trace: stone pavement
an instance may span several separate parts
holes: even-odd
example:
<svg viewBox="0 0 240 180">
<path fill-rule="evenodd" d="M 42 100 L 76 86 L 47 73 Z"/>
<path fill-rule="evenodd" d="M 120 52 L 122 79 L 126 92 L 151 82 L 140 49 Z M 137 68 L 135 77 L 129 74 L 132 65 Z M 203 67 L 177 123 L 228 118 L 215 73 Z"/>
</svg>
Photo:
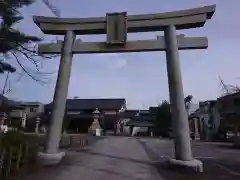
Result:
<svg viewBox="0 0 240 180">
<path fill-rule="evenodd" d="M 31 174 L 27 176 L 24 180 L 90 180 L 104 180 L 108 179 L 119 180 L 162 180 L 155 168 L 152 166 L 151 161 L 143 148 L 136 138 L 120 137 L 108 137 L 98 141 L 93 145 L 84 149 L 80 150 L 75 150 L 77 149 L 67 151 L 68 155 L 63 161 L 60 165 L 55 166 L 41 169 L 36 173 Z"/>
<path fill-rule="evenodd" d="M 170 180 L 184 180 L 188 179 L 201 180 L 240 180 L 240 149 L 234 149 L 231 144 L 223 143 L 202 142 L 196 141 L 192 141 L 192 147 L 193 155 L 196 159 L 200 159 L 203 163 L 203 173 L 187 173 L 183 171 L 177 170 L 174 171 L 169 169 L 164 168 L 160 165 L 156 163 L 155 166 L 157 168 L 159 173 L 163 179 Z M 142 139 L 138 139 L 139 142 L 145 150 L 152 161 L 160 160 L 162 156 L 168 156 L 173 157 L 174 150 L 174 146 L 173 141 L 167 140 L 154 139 L 154 138 L 150 139 Z"/>
<path fill-rule="evenodd" d="M 108 179 L 119 180 L 184 180 L 188 179 L 201 180 L 240 180 L 240 150 L 231 148 L 228 144 L 212 143 L 196 142 L 192 141 L 193 155 L 204 163 L 204 173 L 192 173 L 176 170 L 167 169 L 155 162 L 160 160 L 162 156 L 168 156 L 173 157 L 173 142 L 169 140 L 163 140 L 155 138 L 118 137 L 112 137 L 101 138 L 96 141 L 96 137 L 94 137 L 89 146 L 83 149 L 72 149 L 67 151 L 68 156 L 58 165 L 52 167 L 42 168 L 35 173 L 29 175 L 25 178 L 21 178 L 21 180 L 104 180 Z"/>
</svg>

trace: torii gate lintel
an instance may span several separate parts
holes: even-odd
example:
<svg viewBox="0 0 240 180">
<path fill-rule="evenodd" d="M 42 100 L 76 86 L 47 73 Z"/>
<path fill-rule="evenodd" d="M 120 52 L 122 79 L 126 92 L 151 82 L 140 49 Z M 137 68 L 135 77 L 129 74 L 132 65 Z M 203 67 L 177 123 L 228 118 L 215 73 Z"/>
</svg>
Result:
<svg viewBox="0 0 240 180">
<path fill-rule="evenodd" d="M 52 34 L 65 35 L 64 42 L 60 42 L 47 44 L 43 44 L 39 46 L 39 52 L 44 54 L 53 53 L 62 54 L 60 64 L 53 102 L 53 107 L 51 115 L 51 123 L 48 135 L 47 145 L 44 153 L 40 154 L 43 159 L 47 160 L 48 164 L 58 163 L 64 154 L 58 152 L 58 148 L 61 137 L 62 122 L 64 116 L 66 100 L 68 93 L 68 87 L 72 62 L 72 55 L 78 53 L 96 53 L 127 52 L 152 51 L 166 51 L 169 91 L 172 113 L 175 150 L 175 159 L 170 159 L 168 162 L 174 165 L 181 165 L 191 167 L 197 171 L 202 171 L 202 162 L 193 159 L 190 142 L 189 128 L 187 114 L 185 110 L 182 82 L 179 58 L 179 50 L 196 49 L 203 49 L 207 48 L 207 37 L 198 37 L 190 38 L 176 35 L 176 30 L 203 27 L 207 20 L 213 16 L 216 6 L 214 5 L 200 8 L 165 13 L 146 15 L 137 15 L 129 16 L 125 13 L 121 13 L 107 14 L 107 17 L 74 19 L 64 18 L 34 17 L 34 21 L 45 34 Z M 132 32 L 138 32 L 159 31 L 164 30 L 164 37 L 160 37 L 156 40 L 127 41 L 127 33 Z M 106 42 L 87 42 L 75 41 L 76 35 L 91 34 L 106 34 L 107 34 Z"/>
</svg>

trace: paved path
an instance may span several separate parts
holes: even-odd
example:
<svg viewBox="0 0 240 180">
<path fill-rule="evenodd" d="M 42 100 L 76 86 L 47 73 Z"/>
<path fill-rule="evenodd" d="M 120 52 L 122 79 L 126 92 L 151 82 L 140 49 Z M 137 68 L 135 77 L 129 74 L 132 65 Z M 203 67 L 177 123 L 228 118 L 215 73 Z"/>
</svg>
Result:
<svg viewBox="0 0 240 180">
<path fill-rule="evenodd" d="M 93 140 L 90 146 L 80 150 L 74 149 L 67 151 L 68 155 L 62 162 L 61 164 L 48 168 L 43 168 L 25 178 L 21 178 L 21 180 L 106 180 L 110 179 L 117 180 L 184 180 L 188 179 L 201 180 L 223 180 L 240 180 L 240 150 L 233 149 L 227 145 L 215 143 L 192 142 L 193 155 L 204 163 L 204 172 L 199 174 L 186 173 L 179 171 L 175 171 L 164 168 L 153 162 L 161 160 L 161 156 L 168 156 L 173 157 L 173 142 L 168 140 L 162 140 L 155 138 L 116 137 L 113 136 L 98 140 L 99 141 Z"/>
<path fill-rule="evenodd" d="M 68 156 L 60 165 L 49 168 L 45 168 L 40 170 L 36 173 L 28 176 L 24 180 L 81 180 L 104 180 L 108 179 L 119 180 L 161 180 L 161 178 L 156 170 L 152 165 L 150 160 L 143 147 L 136 138 L 118 137 L 107 137 L 109 138 L 102 139 L 90 147 L 83 150 L 75 151 L 68 151 Z"/>
<path fill-rule="evenodd" d="M 200 159 L 203 163 L 204 169 L 203 173 L 197 174 L 187 173 L 165 169 L 166 168 L 157 167 L 158 171 L 165 180 L 184 180 L 188 179 L 201 180 L 240 180 L 240 149 L 234 149 L 230 144 L 224 143 L 200 142 L 196 141 L 192 141 L 192 146 L 193 156 L 198 159 Z M 150 159 L 157 160 L 161 159 L 161 156 L 167 156 L 174 157 L 174 151 L 173 141 L 167 140 L 162 140 L 155 138 L 142 138 L 138 140 L 147 153 Z"/>
</svg>

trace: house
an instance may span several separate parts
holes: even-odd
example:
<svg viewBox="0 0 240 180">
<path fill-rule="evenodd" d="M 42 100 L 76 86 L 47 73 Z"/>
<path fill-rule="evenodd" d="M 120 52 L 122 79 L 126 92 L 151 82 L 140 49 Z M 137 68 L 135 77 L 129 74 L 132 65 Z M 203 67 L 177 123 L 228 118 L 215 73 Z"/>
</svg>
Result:
<svg viewBox="0 0 240 180">
<path fill-rule="evenodd" d="M 110 98 L 108 99 L 67 99 L 66 104 L 64 122 L 64 128 L 69 132 L 80 133 L 84 133 L 88 132 L 88 130 L 93 122 L 93 112 L 97 109 L 98 109 L 100 113 L 99 122 L 100 125 L 105 131 L 110 130 L 116 131 L 116 125 L 120 118 L 118 113 L 125 111 L 126 107 L 126 100 L 122 98 Z M 52 108 L 52 103 L 45 105 L 45 111 L 48 117 L 46 124 L 48 124 Z"/>
<path fill-rule="evenodd" d="M 225 128 L 229 130 L 228 131 L 240 132 L 240 92 L 236 92 L 236 93 L 231 94 L 221 97 L 217 99 L 219 106 L 220 120 L 220 124 L 221 128 Z"/>
<path fill-rule="evenodd" d="M 204 122 L 210 129 L 213 134 L 218 132 L 219 127 L 220 123 L 219 105 L 217 101 L 215 100 L 208 100 L 210 101 L 199 102 L 199 107 L 200 113 L 204 121 Z"/>
<path fill-rule="evenodd" d="M 34 129 L 35 127 L 36 122 L 36 118 L 37 116 L 41 116 L 44 112 L 44 104 L 39 102 L 32 102 L 14 101 L 9 99 L 3 96 L 1 98 L 1 112 L 3 112 L 7 114 L 7 118 L 6 123 L 11 126 L 19 127 L 22 123 L 22 121 L 25 117 L 26 118 L 26 122 L 24 122 L 24 126 L 27 128 Z"/>
<path fill-rule="evenodd" d="M 129 126 L 130 128 L 130 132 L 129 132 L 132 136 L 139 135 L 151 136 L 154 134 L 152 134 L 154 126 L 155 126 L 153 120 L 153 116 L 150 112 L 149 110 L 139 110 L 128 122 L 127 121 L 125 126 Z"/>
<path fill-rule="evenodd" d="M 132 118 L 138 114 L 139 110 L 129 110 L 127 109 L 120 114 L 121 118 L 121 123 L 125 124 L 127 122 L 131 120 Z"/>
<path fill-rule="evenodd" d="M 191 112 L 189 116 L 189 122 L 191 135 L 195 138 L 200 136 L 201 141 L 202 140 L 206 140 L 211 141 L 213 138 L 218 132 L 220 124 L 220 118 L 218 108 L 218 104 L 216 100 L 207 100 L 209 101 L 205 101 L 199 102 L 199 108 L 194 111 Z"/>
<path fill-rule="evenodd" d="M 34 131 L 36 124 L 36 119 L 38 116 L 41 117 L 43 116 L 44 110 L 44 104 L 39 102 L 14 102 L 16 103 L 11 105 L 11 110 L 9 113 L 9 124 L 13 126 L 17 126 L 17 127 L 21 125 L 24 127 L 26 131 Z"/>
<path fill-rule="evenodd" d="M 123 135 L 129 135 L 131 134 L 130 130 L 130 126 L 127 125 L 128 122 L 132 120 L 134 116 L 136 116 L 139 111 L 140 110 L 132 110 L 132 109 L 130 110 L 126 109 L 126 110 L 120 113 L 120 130 L 119 130 L 122 136 Z"/>
<path fill-rule="evenodd" d="M 11 106 L 11 110 L 10 115 L 12 118 L 22 118 L 24 113 L 26 114 L 28 119 L 33 119 L 37 116 L 44 112 L 44 104 L 39 102 L 16 102 L 16 104 Z"/>
</svg>

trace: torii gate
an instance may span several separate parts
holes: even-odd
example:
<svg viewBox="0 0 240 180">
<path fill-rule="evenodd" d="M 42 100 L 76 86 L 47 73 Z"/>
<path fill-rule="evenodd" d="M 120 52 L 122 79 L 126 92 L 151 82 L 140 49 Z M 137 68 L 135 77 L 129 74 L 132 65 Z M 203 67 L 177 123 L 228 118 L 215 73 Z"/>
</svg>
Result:
<svg viewBox="0 0 240 180">
<path fill-rule="evenodd" d="M 216 5 L 157 14 L 135 15 L 131 15 L 127 16 L 126 12 L 122 13 L 116 13 L 106 14 L 106 17 L 86 18 L 60 18 L 35 16 L 34 21 L 45 34 L 64 35 L 64 41 L 59 41 L 56 43 L 43 44 L 39 45 L 39 53 L 46 54 L 61 54 L 60 64 L 53 102 L 53 109 L 51 115 L 51 124 L 49 128 L 48 137 L 45 152 L 38 155 L 48 164 L 58 163 L 65 154 L 59 151 L 59 144 L 61 137 L 61 133 L 63 118 L 65 110 L 66 99 L 68 94 L 68 88 L 73 54 L 94 53 L 132 52 L 155 51 L 166 51 L 166 58 L 170 99 L 173 118 L 173 126 L 175 149 L 175 158 L 168 161 L 172 164 L 194 167 L 197 171 L 202 171 L 202 162 L 193 159 L 192 154 L 189 133 L 189 128 L 187 114 L 185 110 L 183 89 L 179 61 L 179 54 L 178 50 L 201 49 L 206 49 L 208 45 L 207 37 L 187 37 L 175 35 L 177 30 L 203 27 L 206 21 L 212 18 L 215 11 Z M 164 31 L 165 36 L 159 37 L 155 40 L 127 41 L 127 33 L 146 32 L 151 31 Z M 75 40 L 76 35 L 86 35 L 89 34 L 107 34 L 107 38 L 106 42 L 83 42 L 79 40 Z"/>
</svg>

